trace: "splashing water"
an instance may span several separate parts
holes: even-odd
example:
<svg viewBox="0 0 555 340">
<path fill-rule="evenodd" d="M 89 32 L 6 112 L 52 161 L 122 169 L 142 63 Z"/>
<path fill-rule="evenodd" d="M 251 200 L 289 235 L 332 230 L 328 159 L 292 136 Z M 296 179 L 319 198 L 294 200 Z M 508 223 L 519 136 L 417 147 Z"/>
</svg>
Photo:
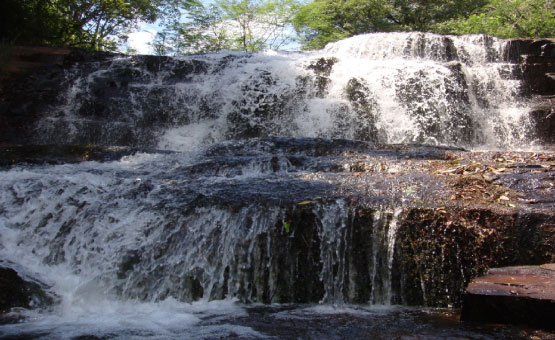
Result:
<svg viewBox="0 0 555 340">
<path fill-rule="evenodd" d="M 199 146 L 231 139 L 272 136 L 295 136 L 358 139 L 386 143 L 420 143 L 484 149 L 531 149 L 534 145 L 534 137 L 527 114 L 527 101 L 520 94 L 520 82 L 517 77 L 518 66 L 504 60 L 507 41 L 479 35 L 459 37 L 419 33 L 378 33 L 356 36 L 327 46 L 324 50 L 310 53 L 285 53 L 267 52 L 254 54 L 224 53 L 179 58 L 155 60 L 150 57 L 122 57 L 85 67 L 78 65 L 67 73 L 68 84 L 63 106 L 52 108 L 53 114 L 42 119 L 37 128 L 37 140 L 43 143 L 82 143 L 140 145 L 175 150 L 193 150 Z"/>
</svg>

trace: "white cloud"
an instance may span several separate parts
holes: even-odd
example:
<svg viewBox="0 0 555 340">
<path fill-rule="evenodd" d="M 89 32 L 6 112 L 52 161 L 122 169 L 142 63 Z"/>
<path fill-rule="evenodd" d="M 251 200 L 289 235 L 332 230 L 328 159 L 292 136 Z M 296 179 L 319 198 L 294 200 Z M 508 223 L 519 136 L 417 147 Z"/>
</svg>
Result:
<svg viewBox="0 0 555 340">
<path fill-rule="evenodd" d="M 157 31 L 153 29 L 149 29 L 131 33 L 128 36 L 127 45 L 132 49 L 137 51 L 137 54 L 153 54 L 153 50 L 149 43 L 153 41 L 156 35 Z"/>
</svg>

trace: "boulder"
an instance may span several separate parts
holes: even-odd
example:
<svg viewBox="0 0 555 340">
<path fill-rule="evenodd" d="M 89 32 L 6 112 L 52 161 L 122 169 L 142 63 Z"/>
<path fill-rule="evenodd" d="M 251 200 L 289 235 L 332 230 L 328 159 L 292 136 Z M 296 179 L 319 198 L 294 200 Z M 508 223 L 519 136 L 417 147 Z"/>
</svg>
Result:
<svg viewBox="0 0 555 340">
<path fill-rule="evenodd" d="M 469 285 L 463 297 L 463 302 L 461 320 L 465 321 L 487 323 L 503 323 L 524 325 L 537 328 L 543 328 L 549 330 L 555 330 L 555 263 L 538 266 L 523 266 L 490 269 L 486 275 L 474 279 Z"/>
<path fill-rule="evenodd" d="M 530 117 L 534 127 L 536 138 L 544 145 L 555 145 L 555 95 L 551 96 L 543 96 L 535 98 L 533 107 L 530 112 Z"/>
<path fill-rule="evenodd" d="M 8 313 L 12 308 L 18 307 L 25 308 L 39 308 L 47 306 L 53 303 L 54 299 L 46 292 L 41 284 L 25 280 L 13 269 L 4 267 L 0 267 L 0 324 L 16 321 L 13 316 L 3 314 Z"/>
</svg>

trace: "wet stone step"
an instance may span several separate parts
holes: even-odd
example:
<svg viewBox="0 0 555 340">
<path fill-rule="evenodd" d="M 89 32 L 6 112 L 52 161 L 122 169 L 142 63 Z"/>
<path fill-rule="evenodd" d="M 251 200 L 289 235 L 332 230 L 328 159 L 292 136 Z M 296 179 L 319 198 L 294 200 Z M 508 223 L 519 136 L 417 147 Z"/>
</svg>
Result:
<svg viewBox="0 0 555 340">
<path fill-rule="evenodd" d="M 474 279 L 469 285 L 463 297 L 463 303 L 461 321 L 488 323 L 502 323 L 526 325 L 551 330 L 555 330 L 555 263 L 538 266 L 521 266 L 490 269 L 486 275 Z"/>
</svg>

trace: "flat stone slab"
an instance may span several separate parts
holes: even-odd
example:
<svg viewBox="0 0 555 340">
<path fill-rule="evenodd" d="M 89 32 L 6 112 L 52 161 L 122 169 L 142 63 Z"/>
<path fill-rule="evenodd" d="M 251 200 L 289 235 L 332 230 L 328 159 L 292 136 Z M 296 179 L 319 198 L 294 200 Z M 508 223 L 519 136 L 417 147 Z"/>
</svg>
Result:
<svg viewBox="0 0 555 340">
<path fill-rule="evenodd" d="M 539 266 L 523 266 L 490 269 L 486 275 L 477 278 L 470 283 L 464 295 L 461 320 L 486 323 L 501 323 L 518 324 L 551 330 L 555 330 L 555 264 L 547 264 Z"/>
</svg>

